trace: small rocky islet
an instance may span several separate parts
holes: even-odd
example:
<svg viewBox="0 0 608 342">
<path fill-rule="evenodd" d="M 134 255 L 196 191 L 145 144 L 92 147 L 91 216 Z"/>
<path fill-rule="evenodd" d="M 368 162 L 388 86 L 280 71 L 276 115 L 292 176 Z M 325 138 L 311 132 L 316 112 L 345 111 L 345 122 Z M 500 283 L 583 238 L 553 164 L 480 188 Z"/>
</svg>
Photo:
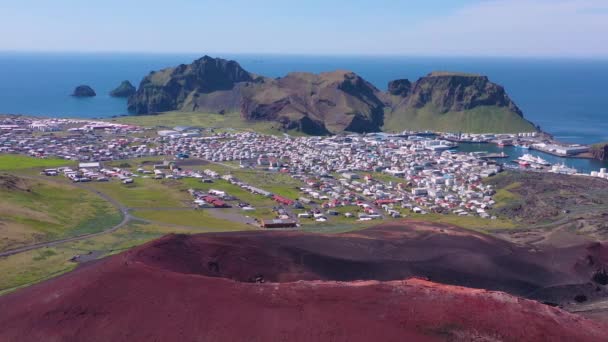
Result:
<svg viewBox="0 0 608 342">
<path fill-rule="evenodd" d="M 126 80 L 122 81 L 120 85 L 109 93 L 111 97 L 117 97 L 126 98 L 131 96 L 136 93 L 136 89 L 132 84 L 130 81 Z"/>
<path fill-rule="evenodd" d="M 96 96 L 96 93 L 90 86 L 86 85 L 80 85 L 75 88 L 75 89 L 71 95 L 71 96 L 78 97 L 92 97 Z"/>
</svg>

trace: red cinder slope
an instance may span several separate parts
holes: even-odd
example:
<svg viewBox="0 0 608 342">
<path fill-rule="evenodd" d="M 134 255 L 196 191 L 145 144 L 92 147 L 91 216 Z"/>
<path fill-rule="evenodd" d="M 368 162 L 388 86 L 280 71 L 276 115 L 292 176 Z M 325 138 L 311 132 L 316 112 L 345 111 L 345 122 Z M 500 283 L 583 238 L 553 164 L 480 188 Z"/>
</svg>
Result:
<svg viewBox="0 0 608 342">
<path fill-rule="evenodd" d="M 230 234 L 218 234 L 210 238 L 203 236 L 169 236 L 127 252 L 89 264 L 61 277 L 0 297 L 0 341 L 265 341 L 558 341 L 605 341 L 607 328 L 598 323 L 537 302 L 519 298 L 504 293 L 438 284 L 416 278 L 381 282 L 375 280 L 344 282 L 320 280 L 254 283 L 259 279 L 239 278 L 249 273 L 243 268 L 260 252 L 245 236 L 234 240 Z M 288 263 L 278 247 L 252 262 L 268 264 L 268 269 L 282 271 L 268 274 L 289 274 L 281 280 L 294 280 L 298 275 L 305 279 L 318 278 L 313 269 Z M 230 258 L 230 244 L 258 252 L 248 256 L 239 253 L 237 258 Z M 202 256 L 210 253 L 216 258 L 223 256 L 223 264 L 217 265 Z M 300 235 L 277 233 L 287 238 Z M 273 256 L 281 262 L 276 265 Z"/>
</svg>

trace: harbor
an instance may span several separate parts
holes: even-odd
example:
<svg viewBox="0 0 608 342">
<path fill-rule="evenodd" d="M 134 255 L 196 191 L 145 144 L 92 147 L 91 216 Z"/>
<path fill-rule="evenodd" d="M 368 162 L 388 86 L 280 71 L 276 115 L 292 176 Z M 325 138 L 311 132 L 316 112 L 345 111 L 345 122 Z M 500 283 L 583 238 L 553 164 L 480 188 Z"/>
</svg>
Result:
<svg viewBox="0 0 608 342">
<path fill-rule="evenodd" d="M 457 150 L 461 152 L 484 152 L 490 155 L 501 155 L 502 152 L 507 156 L 499 160 L 502 163 L 518 166 L 518 160 L 527 154 L 541 158 L 553 165 L 562 165 L 569 168 L 574 168 L 580 173 L 590 174 L 595 171 L 597 172 L 603 168 L 608 168 L 608 161 L 603 161 L 587 158 L 565 157 L 559 156 L 542 151 L 530 148 L 524 148 L 517 146 L 507 146 L 501 147 L 492 143 L 459 143 Z"/>
</svg>

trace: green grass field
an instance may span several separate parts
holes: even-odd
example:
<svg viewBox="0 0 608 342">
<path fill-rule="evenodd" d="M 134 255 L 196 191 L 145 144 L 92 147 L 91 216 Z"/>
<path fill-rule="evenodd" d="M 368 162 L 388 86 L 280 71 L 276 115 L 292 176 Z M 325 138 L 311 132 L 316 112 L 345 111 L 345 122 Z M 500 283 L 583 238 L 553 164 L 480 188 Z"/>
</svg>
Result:
<svg viewBox="0 0 608 342">
<path fill-rule="evenodd" d="M 531 132 L 535 131 L 534 125 L 518 115 L 505 108 L 501 108 L 488 106 L 481 106 L 473 109 L 460 112 L 451 112 L 443 114 L 437 114 L 437 111 L 433 109 L 431 105 L 415 110 L 411 110 L 405 113 L 387 113 L 384 124 L 384 130 L 388 132 L 395 132 L 402 131 L 406 129 L 413 130 L 430 130 L 448 132 L 489 133 L 508 133 Z"/>
<path fill-rule="evenodd" d="M 49 248 L 45 248 L 21 253 L 2 258 L 0 258 L 0 295 L 62 274 L 75 268 L 77 264 L 68 260 L 78 254 L 83 255 L 93 251 L 99 253 L 99 257 L 118 253 L 160 237 L 170 233 L 194 234 L 202 232 L 202 229 L 189 229 L 134 222 L 111 233 L 79 241 L 66 243 Z"/>
<path fill-rule="evenodd" d="M 35 168 L 54 168 L 64 166 L 71 166 L 75 165 L 75 162 L 63 159 L 55 158 L 45 158 L 45 159 L 30 157 L 22 155 L 8 154 L 0 154 L 0 171 L 8 171 L 28 169 Z"/>
<path fill-rule="evenodd" d="M 486 233 L 496 230 L 509 229 L 516 228 L 516 224 L 509 220 L 503 218 L 495 219 L 497 220 L 486 219 L 476 216 L 459 216 L 451 214 L 447 215 L 430 213 L 425 215 L 417 214 L 408 214 L 407 218 L 412 219 L 429 222 L 433 222 L 449 224 L 464 228 Z"/>
<path fill-rule="evenodd" d="M 253 186 L 266 190 L 275 194 L 296 200 L 301 194 L 298 188 L 303 187 L 304 183 L 297 179 L 292 178 L 290 175 L 277 172 L 271 172 L 263 170 L 249 169 L 232 168 L 217 164 L 210 164 L 200 167 L 203 169 L 210 169 L 222 174 L 231 174 L 240 180 Z M 217 181 L 218 185 L 223 181 Z M 214 188 L 212 184 L 208 187 Z M 200 184 L 198 187 L 202 189 Z M 247 192 L 242 190 L 240 191 Z"/>
<path fill-rule="evenodd" d="M 190 195 L 186 192 L 172 186 L 168 185 L 166 181 L 161 181 L 152 179 L 136 178 L 134 183 L 126 185 L 116 181 L 100 183 L 90 183 L 90 187 L 102 192 L 116 200 L 126 207 L 137 208 L 177 207 L 186 207 L 191 200 Z"/>
<path fill-rule="evenodd" d="M 120 222 L 121 217 L 117 209 L 101 198 L 85 190 L 67 184 L 53 183 L 42 180 L 33 180 L 6 174 L 1 174 L 0 179 L 0 250 L 11 249 L 30 244 L 101 231 L 110 227 Z"/>
<path fill-rule="evenodd" d="M 136 125 L 153 128 L 171 128 L 182 125 L 200 128 L 213 128 L 217 130 L 233 129 L 241 131 L 253 131 L 264 134 L 275 135 L 281 135 L 285 133 L 292 135 L 303 135 L 295 131 L 284 132 L 279 129 L 280 125 L 276 122 L 262 121 L 247 121 L 241 118 L 239 113 L 214 114 L 210 113 L 186 112 L 173 111 L 155 115 L 150 115 L 128 116 L 110 119 L 110 121 Z"/>
<path fill-rule="evenodd" d="M 248 225 L 215 217 L 207 211 L 216 209 L 193 209 L 176 211 L 166 210 L 139 210 L 132 212 L 133 216 L 152 221 L 158 224 L 165 224 L 201 228 L 199 233 L 208 232 L 235 231 L 248 230 L 253 228 Z"/>
<path fill-rule="evenodd" d="M 515 182 L 503 188 L 497 190 L 496 194 L 494 195 L 494 199 L 496 202 L 495 208 L 500 208 L 511 204 L 521 199 L 521 196 L 517 194 L 510 191 L 519 188 L 522 184 L 519 182 Z"/>
<path fill-rule="evenodd" d="M 236 170 L 231 170 L 231 174 L 232 174 L 239 179 L 249 184 L 271 192 L 278 195 L 293 199 L 300 197 L 300 192 L 297 188 L 305 185 L 300 181 L 286 174 L 256 170 L 244 169 L 238 169 Z"/>
</svg>

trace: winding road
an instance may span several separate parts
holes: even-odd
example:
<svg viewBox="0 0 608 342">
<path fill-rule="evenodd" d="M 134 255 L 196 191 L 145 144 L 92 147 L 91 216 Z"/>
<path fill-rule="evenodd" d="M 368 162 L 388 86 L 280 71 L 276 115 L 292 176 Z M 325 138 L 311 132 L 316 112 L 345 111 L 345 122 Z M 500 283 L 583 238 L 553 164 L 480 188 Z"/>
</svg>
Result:
<svg viewBox="0 0 608 342">
<path fill-rule="evenodd" d="M 0 257 L 5 257 L 16 254 L 40 248 L 49 247 L 69 242 L 77 241 L 102 235 L 113 232 L 124 226 L 132 220 L 141 220 L 134 217 L 129 213 L 129 208 L 124 206 L 114 199 L 103 193 L 80 183 L 74 183 L 73 186 L 85 190 L 89 191 L 95 194 L 111 204 L 117 209 L 118 209 L 122 216 L 121 222 L 109 228 L 99 232 L 86 234 L 50 241 L 38 243 L 13 249 L 0 252 Z M 45 181 L 49 181 L 54 183 L 67 184 L 64 182 L 58 181 L 48 177 L 21 176 L 21 177 L 36 180 L 44 179 Z"/>
<path fill-rule="evenodd" d="M 162 226 L 185 229 L 201 229 L 202 227 L 187 226 L 154 221 L 134 216 L 129 212 L 140 209 L 151 210 L 173 211 L 194 210 L 191 208 L 166 207 L 152 208 L 130 208 L 123 205 L 115 199 L 100 191 L 94 189 L 82 183 L 74 183 L 70 185 L 93 193 L 109 203 L 119 210 L 122 217 L 121 222 L 102 231 L 94 233 L 90 233 L 51 241 L 42 242 L 4 251 L 0 252 L 0 258 L 9 256 L 41 248 L 50 247 L 66 243 L 92 238 L 114 232 L 124 226 L 133 221 L 151 224 L 162 224 Z M 34 180 L 42 180 L 58 184 L 66 185 L 66 182 L 54 179 L 50 177 L 34 176 L 26 176 L 20 175 L 20 177 L 27 178 Z"/>
</svg>

